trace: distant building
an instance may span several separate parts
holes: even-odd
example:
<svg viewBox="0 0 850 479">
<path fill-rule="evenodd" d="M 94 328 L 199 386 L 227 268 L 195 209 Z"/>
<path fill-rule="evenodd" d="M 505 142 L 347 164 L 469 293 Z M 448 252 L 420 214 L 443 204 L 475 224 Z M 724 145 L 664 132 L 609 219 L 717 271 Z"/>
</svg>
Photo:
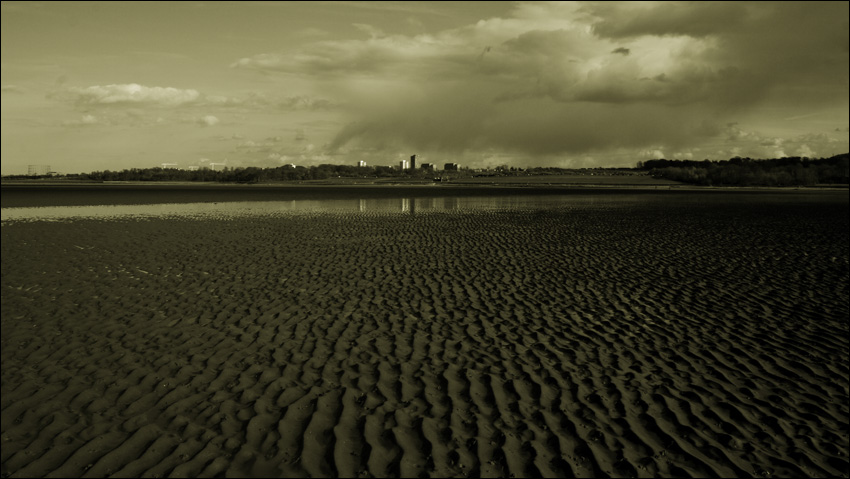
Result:
<svg viewBox="0 0 850 479">
<path fill-rule="evenodd" d="M 225 162 L 219 163 L 210 162 L 209 164 L 209 168 L 214 171 L 221 171 L 225 169 L 226 169 L 226 164 Z"/>
<path fill-rule="evenodd" d="M 445 163 L 444 166 L 444 170 L 449 171 L 457 171 L 460 169 L 460 165 L 457 163 Z"/>
<path fill-rule="evenodd" d="M 434 170 L 436 167 L 436 165 L 432 163 L 423 163 L 420 167 L 421 169 L 426 170 Z"/>
<path fill-rule="evenodd" d="M 415 170 L 416 168 L 416 156 L 415 154 L 410 157 L 410 162 L 409 166 L 410 168 Z"/>
<path fill-rule="evenodd" d="M 51 165 L 28 165 L 28 176 L 42 176 L 47 175 L 51 173 Z"/>
<path fill-rule="evenodd" d="M 174 163 L 162 163 L 161 166 L 162 169 L 176 169 L 178 168 L 178 164 Z"/>
<path fill-rule="evenodd" d="M 407 160 L 400 160 L 399 163 L 399 169 L 404 170 L 405 170 L 409 168 L 409 161 Z"/>
<path fill-rule="evenodd" d="M 197 171 L 201 168 L 197 165 L 191 165 L 187 167 L 188 172 L 189 171 Z"/>
<path fill-rule="evenodd" d="M 366 163 L 367 162 L 363 160 L 359 160 L 361 161 L 358 161 L 358 167 L 363 167 L 367 166 Z"/>
</svg>

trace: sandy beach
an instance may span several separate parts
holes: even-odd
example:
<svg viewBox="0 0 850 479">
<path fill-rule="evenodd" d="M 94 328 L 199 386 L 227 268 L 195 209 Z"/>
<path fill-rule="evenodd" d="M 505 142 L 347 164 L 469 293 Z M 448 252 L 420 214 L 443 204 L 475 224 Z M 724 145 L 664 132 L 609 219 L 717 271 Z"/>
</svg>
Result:
<svg viewBox="0 0 850 479">
<path fill-rule="evenodd" d="M 848 476 L 850 266 L 847 191 L 820 195 L 647 195 L 513 211 L 441 211 L 418 215 L 385 212 L 292 214 L 265 217 L 189 218 L 14 222 L 2 225 L 2 476 L 7 477 L 534 477 L 805 477 Z"/>
</svg>

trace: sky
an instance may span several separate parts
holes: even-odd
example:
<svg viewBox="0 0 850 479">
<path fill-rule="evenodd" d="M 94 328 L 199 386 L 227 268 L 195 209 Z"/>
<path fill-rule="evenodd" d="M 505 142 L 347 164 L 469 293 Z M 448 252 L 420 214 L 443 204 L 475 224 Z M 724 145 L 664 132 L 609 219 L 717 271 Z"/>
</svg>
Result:
<svg viewBox="0 0 850 479">
<path fill-rule="evenodd" d="M 12 2 L 2 1 L 2 23 L 2 174 L 25 174 L 30 164 L 46 164 L 61 174 L 149 167 L 170 163 L 182 168 L 214 161 L 231 167 L 336 164 L 393 165 L 415 153 L 419 163 L 455 163 L 474 168 L 499 166 L 628 167 L 651 158 L 724 160 L 736 156 L 759 158 L 790 156 L 826 157 L 849 151 L 848 2 L 337 2 Z"/>
</svg>

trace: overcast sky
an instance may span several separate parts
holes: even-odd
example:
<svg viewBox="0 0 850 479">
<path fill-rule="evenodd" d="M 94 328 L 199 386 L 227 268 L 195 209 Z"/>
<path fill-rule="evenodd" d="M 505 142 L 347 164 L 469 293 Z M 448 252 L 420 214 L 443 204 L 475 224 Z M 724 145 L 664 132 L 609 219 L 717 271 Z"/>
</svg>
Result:
<svg viewBox="0 0 850 479">
<path fill-rule="evenodd" d="M 559 2 L 555 3 L 463 2 L 3 2 L 2 18 L 2 174 L 26 174 L 27 164 L 48 164 L 61 173 L 150 167 L 173 162 L 184 168 L 204 160 L 235 166 L 315 165 L 319 163 L 389 165 L 416 153 L 421 162 L 458 162 L 465 166 L 629 166 L 648 158 L 727 159 L 731 157 L 830 156 L 848 151 L 848 2 L 694 2 Z"/>
</svg>

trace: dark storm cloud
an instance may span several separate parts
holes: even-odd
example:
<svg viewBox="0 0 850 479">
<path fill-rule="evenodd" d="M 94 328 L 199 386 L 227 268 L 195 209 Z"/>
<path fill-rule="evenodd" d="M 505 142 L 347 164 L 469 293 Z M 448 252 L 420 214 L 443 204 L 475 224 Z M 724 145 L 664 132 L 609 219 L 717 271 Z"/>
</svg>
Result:
<svg viewBox="0 0 850 479">
<path fill-rule="evenodd" d="M 408 148 L 461 152 L 495 147 L 526 154 L 582 153 L 613 147 L 683 147 L 720 134 L 717 126 L 742 115 L 769 97 L 781 97 L 793 88 L 794 99 L 847 101 L 847 4 L 715 3 L 584 4 L 577 15 L 574 4 L 521 4 L 513 18 L 485 20 L 469 26 L 432 35 L 411 36 L 374 34 L 367 40 L 318 42 L 294 54 L 265 54 L 238 60 L 233 67 L 282 71 L 325 82 L 330 95 L 347 104 L 356 120 L 338 132 L 330 145 L 332 150 L 355 146 L 390 150 Z"/>
<path fill-rule="evenodd" d="M 685 35 L 697 37 L 704 37 L 724 31 L 732 31 L 746 25 L 753 13 L 746 4 L 739 2 L 651 2 L 647 4 L 638 2 L 593 2 L 586 6 L 584 10 L 599 18 L 593 25 L 594 32 L 603 37 L 618 38 L 652 35 L 658 36 L 671 35 Z"/>
<path fill-rule="evenodd" d="M 647 36 L 685 36 L 707 40 L 711 46 L 693 58 L 703 64 L 721 68 L 734 67 L 741 71 L 751 71 L 753 82 L 762 82 L 768 88 L 775 84 L 790 83 L 802 78 L 813 79 L 819 88 L 825 83 L 832 85 L 847 85 L 848 27 L 848 2 L 707 2 L 611 3 L 589 4 L 585 9 L 594 15 L 593 32 L 602 38 L 620 39 Z"/>
<path fill-rule="evenodd" d="M 449 153 L 477 151 L 493 148 L 534 155 L 548 155 L 566 152 L 584 152 L 606 147 L 648 147 L 660 142 L 681 147 L 699 138 L 706 128 L 704 124 L 706 115 L 698 108 L 684 109 L 660 105 L 628 104 L 605 104 L 589 102 L 553 102 L 545 98 L 527 98 L 520 101 L 506 101 L 495 103 L 471 89 L 457 89 L 438 98 L 426 96 L 417 102 L 404 102 L 404 111 L 375 111 L 344 128 L 336 137 L 331 146 L 337 148 L 353 143 L 369 145 L 388 151 L 405 147 Z M 457 108 L 462 101 L 464 108 Z"/>
</svg>

